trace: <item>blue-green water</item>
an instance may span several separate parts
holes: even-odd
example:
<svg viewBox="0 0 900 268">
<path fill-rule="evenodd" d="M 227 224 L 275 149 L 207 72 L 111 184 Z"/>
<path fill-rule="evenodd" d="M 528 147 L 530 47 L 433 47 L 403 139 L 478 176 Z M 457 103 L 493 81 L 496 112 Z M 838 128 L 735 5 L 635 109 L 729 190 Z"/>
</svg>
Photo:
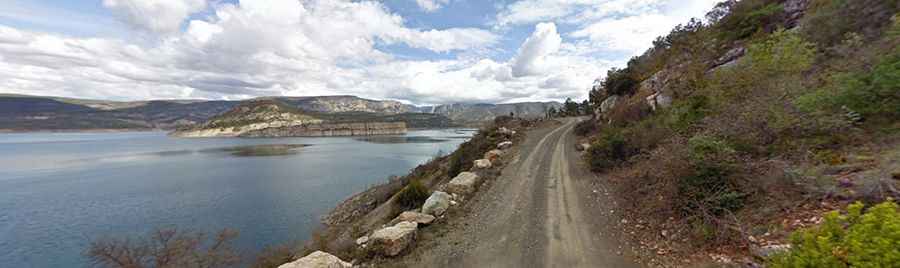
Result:
<svg viewBox="0 0 900 268">
<path fill-rule="evenodd" d="M 212 233 L 223 228 L 232 228 L 241 232 L 234 244 L 247 259 L 266 245 L 306 239 L 319 222 L 319 218 L 343 199 L 372 185 L 383 182 L 391 175 L 402 175 L 440 152 L 451 152 L 472 133 L 455 130 L 426 130 L 407 133 L 414 138 L 363 139 L 350 137 L 257 139 L 184 139 L 168 137 L 160 132 L 124 133 L 38 133 L 0 134 L 0 267 L 82 267 L 88 265 L 82 253 L 93 239 L 104 236 L 131 236 L 144 234 L 158 227 L 174 226 Z M 312 146 L 292 148 L 269 156 L 247 156 L 229 148 L 263 144 L 308 144 Z"/>
</svg>

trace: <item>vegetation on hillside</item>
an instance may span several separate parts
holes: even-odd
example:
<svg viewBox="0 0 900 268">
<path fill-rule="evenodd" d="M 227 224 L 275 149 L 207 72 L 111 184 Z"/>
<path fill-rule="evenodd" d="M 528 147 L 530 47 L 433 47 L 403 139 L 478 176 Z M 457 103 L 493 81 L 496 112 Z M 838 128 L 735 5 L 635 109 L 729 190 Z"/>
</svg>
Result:
<svg viewBox="0 0 900 268">
<path fill-rule="evenodd" d="M 625 68 L 610 70 L 605 79 L 590 92 L 590 103 L 597 108 L 612 95 L 619 98 L 614 107 L 600 115 L 580 133 L 589 136 L 592 143 L 584 158 L 593 171 L 610 173 L 624 198 L 626 209 L 635 211 L 635 216 L 657 224 L 674 224 L 690 231 L 690 248 L 711 248 L 731 245 L 745 245 L 747 235 L 754 235 L 774 217 L 790 212 L 801 203 L 835 197 L 834 182 L 823 183 L 822 175 L 805 172 L 813 167 L 845 164 L 851 152 L 885 145 L 897 146 L 900 100 L 900 24 L 896 16 L 900 8 L 896 1 L 880 0 L 845 1 L 841 0 L 811 0 L 802 18 L 797 19 L 796 10 L 787 11 L 786 7 L 796 1 L 760 0 L 724 1 L 708 14 L 706 22 L 695 20 L 675 28 L 669 35 L 659 38 L 647 52 L 631 60 Z M 879 201 L 897 194 L 886 190 L 872 190 L 849 197 Z M 651 108 L 647 99 L 661 94 L 672 99 L 671 105 Z"/>
<path fill-rule="evenodd" d="M 897 204 L 890 200 L 869 208 L 864 212 L 864 205 L 858 202 L 848 206 L 846 214 L 842 215 L 837 211 L 833 211 L 825 215 L 822 225 L 795 232 L 790 239 L 795 248 L 771 259 L 771 267 L 887 267 L 900 264 L 900 211 Z"/>
</svg>

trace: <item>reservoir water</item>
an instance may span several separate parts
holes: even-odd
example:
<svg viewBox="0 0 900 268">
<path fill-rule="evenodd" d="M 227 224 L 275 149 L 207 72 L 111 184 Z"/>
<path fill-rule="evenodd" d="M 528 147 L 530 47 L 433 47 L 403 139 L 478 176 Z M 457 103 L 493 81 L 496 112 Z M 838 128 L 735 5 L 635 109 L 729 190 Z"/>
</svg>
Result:
<svg viewBox="0 0 900 268">
<path fill-rule="evenodd" d="M 82 254 L 92 240 L 102 237 L 120 237 L 141 235 L 160 227 L 174 227 L 212 233 L 227 227 L 240 231 L 234 245 L 246 261 L 265 246 L 306 239 L 319 223 L 319 217 L 347 197 L 372 185 L 385 182 L 390 175 L 402 175 L 441 152 L 451 152 L 473 133 L 466 130 L 425 130 L 408 132 L 405 136 L 252 139 L 211 138 L 205 139 L 172 138 L 161 132 L 93 133 L 30 133 L 0 134 L 0 267 L 84 267 L 89 265 Z"/>
</svg>

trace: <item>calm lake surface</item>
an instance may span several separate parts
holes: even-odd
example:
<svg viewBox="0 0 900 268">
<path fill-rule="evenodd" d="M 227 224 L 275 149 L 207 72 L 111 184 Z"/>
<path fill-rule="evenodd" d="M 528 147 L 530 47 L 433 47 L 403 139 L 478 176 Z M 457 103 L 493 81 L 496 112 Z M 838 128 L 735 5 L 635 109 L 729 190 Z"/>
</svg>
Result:
<svg viewBox="0 0 900 268">
<path fill-rule="evenodd" d="M 185 139 L 168 137 L 162 132 L 100 133 L 32 133 L 0 134 L 0 267 L 83 267 L 88 265 L 82 253 L 93 239 L 104 236 L 127 236 L 142 235 L 158 227 L 174 226 L 212 233 L 225 228 L 233 228 L 241 232 L 235 244 L 246 260 L 265 246 L 296 240 L 305 240 L 319 223 L 319 217 L 350 195 L 387 180 L 390 175 L 402 175 L 441 152 L 450 153 L 473 133 L 466 130 L 425 130 L 411 132 L 404 136 L 253 139 L 212 138 L 206 139 Z"/>
</svg>

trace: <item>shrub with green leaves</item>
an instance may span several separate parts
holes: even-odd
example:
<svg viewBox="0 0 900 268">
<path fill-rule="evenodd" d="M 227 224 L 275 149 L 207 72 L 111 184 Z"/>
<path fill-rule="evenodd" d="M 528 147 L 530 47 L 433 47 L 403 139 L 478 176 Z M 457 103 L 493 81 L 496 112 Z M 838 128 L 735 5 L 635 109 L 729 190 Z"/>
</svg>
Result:
<svg viewBox="0 0 900 268">
<path fill-rule="evenodd" d="M 784 11 L 783 5 L 776 3 L 768 3 L 764 0 L 745 0 L 737 3 L 729 15 L 725 16 L 718 24 L 726 40 L 736 40 L 748 37 L 761 29 L 772 25 Z"/>
<path fill-rule="evenodd" d="M 791 237 L 792 249 L 784 254 L 773 257 L 770 261 L 771 267 L 896 267 L 900 262 L 900 211 L 892 199 L 872 207 L 863 214 L 863 204 L 858 202 L 849 206 L 846 214 L 842 215 L 836 211 L 826 214 L 821 225 L 796 232 Z"/>
<path fill-rule="evenodd" d="M 634 154 L 633 150 L 629 147 L 627 141 L 619 129 L 605 129 L 593 142 L 588 151 L 587 158 L 592 170 L 598 172 L 611 168 L 625 161 Z"/>
<path fill-rule="evenodd" d="M 414 208 L 419 206 L 423 204 L 430 194 L 428 188 L 423 185 L 418 179 L 412 178 L 409 182 L 398 194 L 397 200 L 400 205 L 405 208 Z"/>
<path fill-rule="evenodd" d="M 734 182 L 732 176 L 733 172 L 731 157 L 735 152 L 725 141 L 711 136 L 703 135 L 697 135 L 688 140 L 688 156 L 693 170 L 690 175 L 680 178 L 678 184 L 679 201 L 682 203 L 681 208 L 692 214 L 710 215 L 718 216 L 730 211 L 734 211 L 743 207 L 746 195 L 741 191 L 741 187 Z"/>
<path fill-rule="evenodd" d="M 842 112 L 843 107 L 868 117 L 900 118 L 900 52 L 885 58 L 870 71 L 863 71 L 848 73 L 839 73 L 832 76 L 828 85 L 799 97 L 796 101 L 798 107 L 807 112 L 823 111 L 828 112 Z"/>
</svg>

